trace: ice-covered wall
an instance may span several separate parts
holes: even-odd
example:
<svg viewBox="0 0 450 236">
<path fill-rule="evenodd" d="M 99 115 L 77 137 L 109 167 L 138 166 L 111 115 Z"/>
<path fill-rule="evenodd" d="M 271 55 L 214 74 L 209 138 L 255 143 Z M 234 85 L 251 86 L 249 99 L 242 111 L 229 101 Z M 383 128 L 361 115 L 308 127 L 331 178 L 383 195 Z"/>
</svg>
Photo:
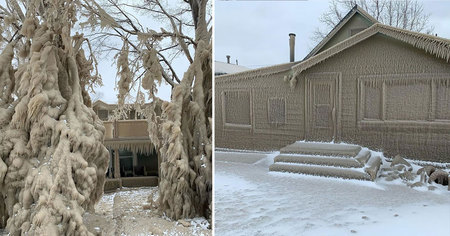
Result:
<svg viewBox="0 0 450 236">
<path fill-rule="evenodd" d="M 292 90 L 284 81 L 284 76 L 288 73 L 290 68 L 295 63 L 289 63 L 265 69 L 267 68 L 238 74 L 232 77 L 216 77 L 215 82 L 215 141 L 217 147 L 241 148 L 265 150 L 277 148 L 282 146 L 286 143 L 292 142 L 303 137 L 300 131 L 303 125 L 301 117 L 303 113 L 303 104 L 298 102 L 302 99 L 302 93 L 298 89 Z M 285 98 L 286 124 L 270 124 L 269 120 L 268 111 L 271 108 L 268 106 L 269 98 Z M 250 116 L 250 124 L 237 123 L 232 123 L 235 117 L 241 117 L 234 114 L 225 114 L 228 105 L 238 107 L 237 112 L 243 107 L 250 107 L 250 112 L 246 112 L 246 115 Z M 226 104 L 225 98 L 227 93 L 236 92 L 242 93 L 247 92 L 250 96 L 250 101 L 243 96 L 233 104 Z"/>
</svg>

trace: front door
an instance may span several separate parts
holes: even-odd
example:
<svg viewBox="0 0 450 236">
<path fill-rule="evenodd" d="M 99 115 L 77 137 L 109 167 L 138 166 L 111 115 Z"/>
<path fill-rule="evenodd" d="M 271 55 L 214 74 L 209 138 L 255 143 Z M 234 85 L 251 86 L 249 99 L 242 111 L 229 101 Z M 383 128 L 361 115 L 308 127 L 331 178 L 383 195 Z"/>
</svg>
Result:
<svg viewBox="0 0 450 236">
<path fill-rule="evenodd" d="M 334 73 L 326 76 L 323 75 L 315 77 L 307 78 L 306 83 L 307 88 L 306 95 L 306 137 L 308 140 L 319 141 L 333 141 L 336 135 L 336 128 L 337 124 L 336 115 L 337 91 L 337 78 Z"/>
</svg>

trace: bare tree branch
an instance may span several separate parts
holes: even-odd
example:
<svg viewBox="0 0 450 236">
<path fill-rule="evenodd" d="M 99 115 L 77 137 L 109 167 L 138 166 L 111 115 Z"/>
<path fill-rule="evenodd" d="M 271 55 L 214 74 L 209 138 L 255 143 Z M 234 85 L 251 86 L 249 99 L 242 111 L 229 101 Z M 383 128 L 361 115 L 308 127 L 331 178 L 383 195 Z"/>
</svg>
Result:
<svg viewBox="0 0 450 236">
<path fill-rule="evenodd" d="M 340 21 L 341 21 L 345 14 L 356 5 L 357 5 L 366 11 L 379 21 L 385 24 L 392 26 L 419 32 L 431 33 L 434 28 L 429 25 L 429 15 L 423 11 L 423 4 L 415 0 L 401 0 L 397 1 L 381 0 L 372 0 L 368 1 L 362 0 L 352 0 L 348 1 L 340 0 L 332 0 L 329 7 L 329 10 L 320 17 L 320 21 L 324 24 L 325 28 L 323 29 L 317 28 L 314 33 L 312 39 L 317 42 L 323 39 L 332 28 Z"/>
</svg>

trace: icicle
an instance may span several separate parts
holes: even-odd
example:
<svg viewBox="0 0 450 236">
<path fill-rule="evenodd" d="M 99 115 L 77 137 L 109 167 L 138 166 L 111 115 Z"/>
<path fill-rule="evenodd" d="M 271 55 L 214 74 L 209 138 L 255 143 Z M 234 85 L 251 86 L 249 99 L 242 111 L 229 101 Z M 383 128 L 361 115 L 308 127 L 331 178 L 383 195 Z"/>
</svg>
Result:
<svg viewBox="0 0 450 236">
<path fill-rule="evenodd" d="M 106 142 L 105 145 L 108 148 L 113 150 L 117 149 L 126 150 L 133 152 L 147 154 L 149 155 L 154 153 L 155 148 L 152 143 L 148 140 L 149 141 L 138 141 L 140 142 L 134 141 L 132 142 L 122 141 Z"/>
<path fill-rule="evenodd" d="M 144 77 L 142 81 L 142 87 L 147 90 L 148 90 L 151 98 L 155 95 L 157 91 L 157 87 L 155 83 L 161 84 L 162 76 L 162 69 L 159 63 L 159 59 L 158 58 L 156 49 L 151 48 L 153 49 L 149 50 L 144 51 L 143 61 L 143 65 L 146 70 Z"/>
<path fill-rule="evenodd" d="M 132 74 L 129 67 L 128 62 L 128 44 L 125 40 L 121 51 L 118 55 L 117 64 L 118 73 L 117 74 L 120 78 L 118 85 L 119 92 L 118 97 L 118 102 L 119 108 L 123 106 L 125 102 L 125 97 L 127 96 L 129 89 L 129 87 L 132 81 Z"/>
</svg>

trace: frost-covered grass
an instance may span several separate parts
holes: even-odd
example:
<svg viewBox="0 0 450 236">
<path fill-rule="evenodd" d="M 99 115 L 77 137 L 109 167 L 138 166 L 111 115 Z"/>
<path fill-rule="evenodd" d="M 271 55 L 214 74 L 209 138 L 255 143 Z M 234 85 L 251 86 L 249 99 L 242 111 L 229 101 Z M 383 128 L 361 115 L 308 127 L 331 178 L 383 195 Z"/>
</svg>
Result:
<svg viewBox="0 0 450 236">
<path fill-rule="evenodd" d="M 294 235 L 362 235 L 450 235 L 450 191 L 447 191 L 447 186 L 439 186 L 435 191 L 429 191 L 424 188 L 411 188 L 399 180 L 389 182 L 384 180 L 375 182 L 311 176 L 298 174 L 269 172 L 267 167 L 273 163 L 273 159 L 278 153 L 263 154 L 259 153 L 227 152 L 220 151 L 215 153 L 216 157 L 215 166 L 215 235 Z"/>
</svg>

